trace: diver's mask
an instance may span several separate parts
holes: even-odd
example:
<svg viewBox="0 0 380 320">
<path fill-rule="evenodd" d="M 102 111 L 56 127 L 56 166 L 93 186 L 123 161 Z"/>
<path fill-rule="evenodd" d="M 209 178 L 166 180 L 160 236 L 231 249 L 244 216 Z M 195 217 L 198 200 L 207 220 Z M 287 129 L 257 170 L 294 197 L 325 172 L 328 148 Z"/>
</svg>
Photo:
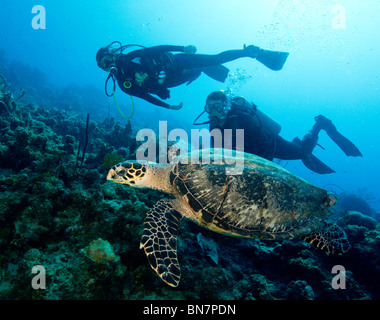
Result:
<svg viewBox="0 0 380 320">
<path fill-rule="evenodd" d="M 210 103 L 210 102 L 206 104 L 204 109 L 208 114 L 217 113 L 222 113 L 226 105 L 226 103 L 225 102 L 215 101 L 217 102 Z"/>
<path fill-rule="evenodd" d="M 96 58 L 98 66 L 105 71 L 110 72 L 114 74 L 118 71 L 116 70 L 115 69 L 116 57 L 121 53 L 122 45 L 119 41 L 115 41 L 113 42 L 107 46 L 100 49 L 97 53 Z"/>
<path fill-rule="evenodd" d="M 116 58 L 124 52 L 127 48 L 136 47 L 145 48 L 144 46 L 136 44 L 132 44 L 122 45 L 120 41 L 115 41 L 110 44 L 109 45 L 98 50 L 96 57 L 97 62 L 99 67 L 103 69 L 105 71 L 115 74 L 117 73 L 116 65 Z"/>
<path fill-rule="evenodd" d="M 215 127 L 221 122 L 225 123 L 224 122 L 227 117 L 228 107 L 228 100 L 226 101 L 213 100 L 209 100 L 205 106 L 203 112 L 194 120 L 193 124 L 196 125 L 210 124 L 211 127 Z M 208 115 L 209 120 L 205 122 L 200 123 L 196 123 L 196 121 L 206 112 Z"/>
<path fill-rule="evenodd" d="M 99 67 L 105 71 L 106 71 L 116 75 L 117 71 L 115 63 L 115 56 L 111 54 L 105 54 L 99 61 Z"/>
</svg>

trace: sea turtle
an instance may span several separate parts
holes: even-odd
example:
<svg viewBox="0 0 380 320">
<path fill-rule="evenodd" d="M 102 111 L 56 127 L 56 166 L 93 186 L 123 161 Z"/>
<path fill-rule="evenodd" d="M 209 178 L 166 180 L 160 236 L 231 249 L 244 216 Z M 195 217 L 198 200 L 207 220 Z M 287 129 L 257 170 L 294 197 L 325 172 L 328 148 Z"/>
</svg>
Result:
<svg viewBox="0 0 380 320">
<path fill-rule="evenodd" d="M 228 157 L 222 149 L 209 149 L 210 157 L 208 161 L 201 158 L 206 152 L 198 151 L 176 157 L 172 163 L 160 164 L 149 162 L 126 161 L 116 165 L 108 172 L 107 180 L 135 187 L 146 187 L 161 190 L 174 195 L 175 199 L 161 199 L 148 212 L 144 222 L 144 228 L 140 248 L 144 248 L 150 265 L 167 284 L 174 287 L 178 286 L 180 279 L 180 269 L 177 257 L 177 246 L 178 228 L 180 221 L 184 217 L 207 229 L 226 235 L 267 240 L 280 240 L 300 238 L 318 247 L 328 253 L 342 253 L 348 250 L 350 245 L 344 232 L 337 226 L 324 221 L 331 214 L 328 208 L 336 203 L 336 198 L 330 196 L 326 190 L 316 187 L 297 177 L 279 165 L 257 156 L 241 152 L 236 152 Z M 238 158 L 244 166 L 239 174 L 230 174 L 236 166 Z M 199 159 L 199 161 L 190 161 L 190 159 Z"/>
</svg>

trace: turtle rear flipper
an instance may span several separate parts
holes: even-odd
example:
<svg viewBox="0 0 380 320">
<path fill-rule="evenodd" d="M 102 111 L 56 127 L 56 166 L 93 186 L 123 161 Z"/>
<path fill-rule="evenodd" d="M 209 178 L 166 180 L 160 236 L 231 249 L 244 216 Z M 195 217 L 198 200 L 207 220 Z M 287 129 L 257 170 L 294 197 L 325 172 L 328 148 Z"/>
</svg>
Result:
<svg viewBox="0 0 380 320">
<path fill-rule="evenodd" d="M 309 234 L 303 237 L 303 240 L 319 248 L 329 254 L 341 254 L 347 252 L 351 246 L 344 231 L 338 226 L 332 223 L 324 222 L 324 227 L 320 229 L 316 230 Z"/>
<path fill-rule="evenodd" d="M 158 201 L 148 212 L 144 222 L 144 229 L 140 245 L 140 248 L 144 248 L 146 255 L 151 266 L 161 278 L 165 282 L 170 286 L 177 287 L 180 280 L 180 268 L 177 257 L 177 240 L 179 223 L 183 216 L 175 210 L 171 204 L 171 200 L 163 200 Z"/>
</svg>

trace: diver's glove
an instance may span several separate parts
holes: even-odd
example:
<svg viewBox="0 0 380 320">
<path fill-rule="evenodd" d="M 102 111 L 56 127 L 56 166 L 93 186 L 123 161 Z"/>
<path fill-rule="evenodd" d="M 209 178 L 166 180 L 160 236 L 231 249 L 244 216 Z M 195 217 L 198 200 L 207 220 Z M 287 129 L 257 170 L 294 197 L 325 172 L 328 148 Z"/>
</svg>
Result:
<svg viewBox="0 0 380 320">
<path fill-rule="evenodd" d="M 193 45 L 187 45 L 189 46 L 185 46 L 184 49 L 184 53 L 189 54 L 194 54 L 197 50 L 195 46 Z"/>
<path fill-rule="evenodd" d="M 178 105 L 170 105 L 168 109 L 177 110 L 181 109 L 183 107 L 183 103 L 182 102 Z"/>
</svg>

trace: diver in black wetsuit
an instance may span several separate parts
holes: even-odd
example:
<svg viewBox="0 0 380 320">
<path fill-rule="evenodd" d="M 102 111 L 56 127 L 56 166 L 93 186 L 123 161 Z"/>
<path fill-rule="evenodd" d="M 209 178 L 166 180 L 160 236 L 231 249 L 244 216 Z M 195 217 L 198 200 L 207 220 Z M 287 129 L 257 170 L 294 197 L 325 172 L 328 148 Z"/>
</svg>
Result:
<svg viewBox="0 0 380 320">
<path fill-rule="evenodd" d="M 228 75 L 229 70 L 221 64 L 240 58 L 245 57 L 255 58 L 272 70 L 281 70 L 288 56 L 287 52 L 279 52 L 264 50 L 258 47 L 252 45 L 248 46 L 241 50 L 229 50 L 215 55 L 195 54 L 196 50 L 195 46 L 178 46 L 164 45 L 146 48 L 138 45 L 141 49 L 135 50 L 125 54 L 123 52 L 126 48 L 137 45 L 131 45 L 122 46 L 120 42 L 115 41 L 106 47 L 100 49 L 97 53 L 96 58 L 98 66 L 109 73 L 106 84 L 111 77 L 114 81 L 116 79 L 120 88 L 126 93 L 143 99 L 158 106 L 170 109 L 179 110 L 182 106 L 182 102 L 178 105 L 170 105 L 151 95 L 152 93 L 162 99 L 167 99 L 171 96 L 168 88 L 178 86 L 184 83 L 190 83 L 199 77 L 202 72 L 214 79 L 219 81 L 224 82 Z M 181 52 L 174 54 L 171 52 Z"/>
<path fill-rule="evenodd" d="M 344 151 L 347 156 L 362 156 L 357 147 L 350 141 L 339 133 L 330 120 L 321 115 L 315 117 L 316 122 L 311 130 L 301 140 L 297 137 L 291 142 L 286 140 L 279 135 L 281 129 L 280 125 L 264 113 L 255 105 L 242 97 L 234 97 L 230 98 L 222 91 L 215 91 L 208 96 L 206 102 L 205 110 L 208 114 L 210 126 L 210 131 L 216 128 L 220 129 L 223 135 L 223 129 L 232 129 L 232 141 L 223 141 L 223 146 L 228 145 L 233 149 L 236 149 L 236 139 L 235 134 L 236 129 L 244 129 L 244 152 L 257 155 L 272 161 L 275 158 L 286 160 L 294 160 L 301 159 L 307 168 L 315 172 L 322 174 L 333 173 L 334 171 L 314 156 L 311 153 L 317 144 L 319 131 L 324 129 L 331 139 Z M 199 117 L 194 122 L 194 124 L 201 124 L 195 122 Z"/>
</svg>

